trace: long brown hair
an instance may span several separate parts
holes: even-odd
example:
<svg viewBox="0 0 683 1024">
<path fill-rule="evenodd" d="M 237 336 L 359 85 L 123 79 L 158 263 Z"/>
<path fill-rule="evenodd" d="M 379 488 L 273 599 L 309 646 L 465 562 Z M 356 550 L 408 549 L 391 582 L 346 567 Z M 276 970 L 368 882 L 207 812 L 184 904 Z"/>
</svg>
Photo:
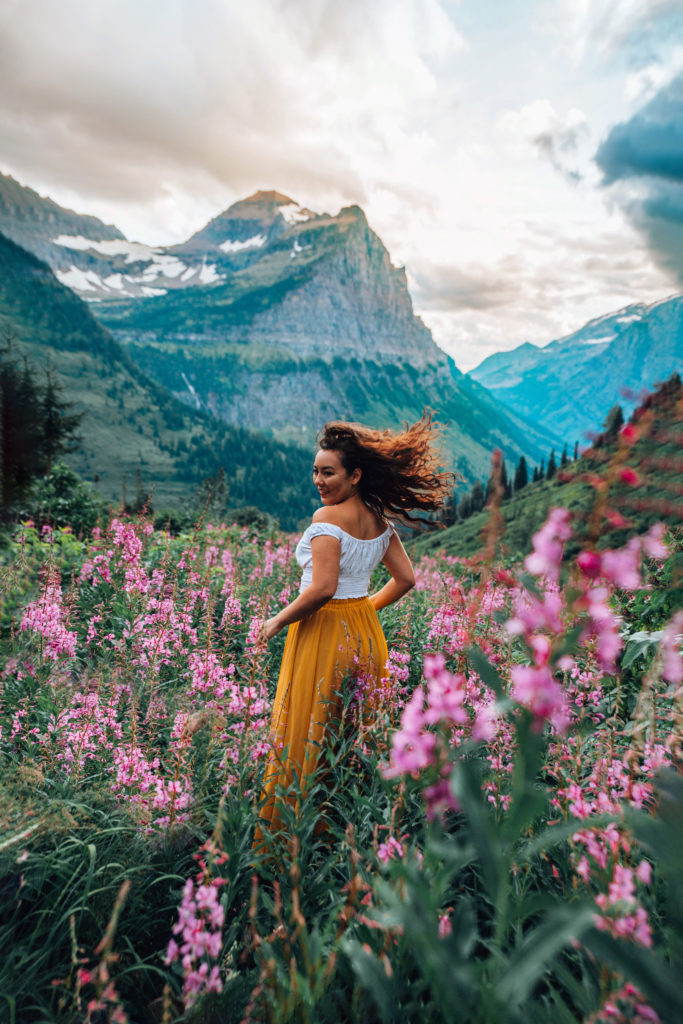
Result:
<svg viewBox="0 0 683 1024">
<path fill-rule="evenodd" d="M 443 428 L 432 421 L 432 413 L 426 410 L 420 419 L 400 432 L 371 429 L 355 423 L 339 422 L 327 422 L 318 438 L 319 449 L 338 451 L 343 468 L 350 474 L 356 467 L 362 471 L 358 487 L 359 493 L 365 504 L 383 518 L 388 514 L 413 523 L 421 518 L 409 515 L 412 510 L 431 511 L 439 509 L 453 489 L 456 475 L 445 469 L 441 450 L 437 446 Z"/>
</svg>

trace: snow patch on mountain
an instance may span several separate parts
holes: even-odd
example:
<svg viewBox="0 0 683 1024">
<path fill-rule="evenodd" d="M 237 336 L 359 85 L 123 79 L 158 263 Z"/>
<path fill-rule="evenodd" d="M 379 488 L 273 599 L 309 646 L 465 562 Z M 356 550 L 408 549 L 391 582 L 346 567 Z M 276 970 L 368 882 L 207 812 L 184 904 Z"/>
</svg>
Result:
<svg viewBox="0 0 683 1024">
<path fill-rule="evenodd" d="M 145 244 L 123 240 L 106 240 L 96 241 L 80 236 L 61 235 L 53 240 L 54 244 L 71 249 L 84 251 L 93 250 L 107 256 L 125 255 L 128 263 L 154 259 L 159 254 L 159 250 Z"/>
<path fill-rule="evenodd" d="M 78 291 L 95 291 L 105 287 L 100 275 L 93 271 L 85 271 L 72 265 L 68 271 L 56 271 L 56 277 L 63 284 Z"/>
<path fill-rule="evenodd" d="M 237 252 L 252 248 L 262 247 L 266 241 L 266 235 L 261 233 L 242 241 L 238 240 L 235 241 L 227 240 L 219 245 L 219 249 L 227 253 Z"/>
<path fill-rule="evenodd" d="M 292 201 L 291 203 L 279 206 L 278 211 L 289 226 L 299 223 L 307 221 L 316 216 L 312 212 L 300 206 L 296 203 Z"/>
<path fill-rule="evenodd" d="M 595 337 L 590 337 L 585 339 L 584 343 L 588 345 L 595 345 L 606 344 L 614 340 L 615 336 L 612 332 L 612 334 Z"/>
<path fill-rule="evenodd" d="M 223 280 L 223 276 L 217 272 L 215 264 L 203 263 L 198 275 L 198 279 L 204 284 L 208 284 L 217 282 Z"/>
</svg>

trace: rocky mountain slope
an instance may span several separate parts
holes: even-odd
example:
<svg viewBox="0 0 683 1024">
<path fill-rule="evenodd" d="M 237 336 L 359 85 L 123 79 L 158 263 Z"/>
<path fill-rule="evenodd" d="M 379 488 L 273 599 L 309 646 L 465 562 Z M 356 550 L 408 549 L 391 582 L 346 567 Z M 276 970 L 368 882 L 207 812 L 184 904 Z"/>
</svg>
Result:
<svg viewBox="0 0 683 1024">
<path fill-rule="evenodd" d="M 435 342 L 413 310 L 404 269 L 393 267 L 387 251 L 358 207 L 346 207 L 336 216 L 310 214 L 280 194 L 260 192 L 232 207 L 186 244 L 196 250 L 201 244 L 207 262 L 228 251 L 234 263 L 232 273 L 221 263 L 224 280 L 209 287 L 177 289 L 157 298 L 102 301 L 92 308 L 143 368 L 179 397 L 233 424 L 245 423 L 289 437 L 310 438 L 326 419 L 347 418 L 393 427 L 431 407 L 447 425 L 446 446 L 454 466 L 469 480 L 486 472 L 493 447 L 500 446 L 512 461 L 523 454 L 537 462 L 555 440 L 501 407 L 480 386 L 460 373 Z"/>
<path fill-rule="evenodd" d="M 389 254 L 358 207 L 348 207 L 335 216 L 313 213 L 279 192 L 260 192 L 231 206 L 183 244 L 154 248 L 102 233 L 106 226 L 64 210 L 58 217 L 54 205 L 8 179 L 0 179 L 0 197 L 14 196 L 8 219 L 18 241 L 39 246 L 60 280 L 89 301 L 91 310 L 114 334 L 144 371 L 186 403 L 234 425 L 275 431 L 280 438 L 310 441 L 324 420 L 343 417 L 391 427 L 418 416 L 429 406 L 447 423 L 446 445 L 453 464 L 469 482 L 487 472 L 492 448 L 501 447 L 511 462 L 522 454 L 536 463 L 556 439 L 507 410 L 471 379 L 462 375 L 434 342 L 427 328 L 413 311 L 404 269 L 393 266 Z M 22 214 L 28 208 L 39 226 L 29 232 L 31 218 Z"/>
<path fill-rule="evenodd" d="M 315 490 L 301 485 L 309 479 L 311 452 L 239 427 L 228 427 L 181 403 L 143 373 L 78 297 L 57 281 L 48 266 L 0 234 L 0 335 L 4 344 L 9 337 L 14 358 L 26 357 L 38 370 L 49 362 L 62 386 L 65 398 L 86 414 L 80 429 L 83 445 L 67 460 L 87 479 L 93 482 L 105 499 L 118 505 L 126 493 L 133 498 L 138 477 L 146 493 L 154 488 L 154 507 L 191 505 L 193 493 L 200 481 L 224 467 L 230 487 L 229 504 L 233 507 L 252 503 L 278 516 L 286 528 L 293 529 L 315 509 Z"/>
<path fill-rule="evenodd" d="M 469 374 L 510 408 L 544 426 L 571 445 L 577 440 L 582 442 L 590 431 L 598 430 L 611 406 L 618 402 L 628 414 L 634 409 L 641 393 L 683 368 L 683 295 L 650 305 L 634 304 L 609 315 L 591 321 L 578 331 L 541 348 L 527 343 L 507 352 L 496 353 L 485 360 Z"/>
</svg>

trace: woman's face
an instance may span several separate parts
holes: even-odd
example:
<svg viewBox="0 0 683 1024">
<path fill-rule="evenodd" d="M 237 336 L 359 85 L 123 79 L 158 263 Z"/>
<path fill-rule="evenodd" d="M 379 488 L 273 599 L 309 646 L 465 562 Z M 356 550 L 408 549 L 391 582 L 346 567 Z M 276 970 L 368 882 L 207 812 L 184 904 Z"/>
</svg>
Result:
<svg viewBox="0 0 683 1024">
<path fill-rule="evenodd" d="M 343 466 L 338 452 L 334 450 L 326 450 L 320 449 L 315 458 L 313 472 L 313 481 L 320 494 L 323 505 L 333 505 L 342 502 L 356 492 L 358 481 L 361 475 L 361 471 L 355 468 L 350 475 Z"/>
</svg>

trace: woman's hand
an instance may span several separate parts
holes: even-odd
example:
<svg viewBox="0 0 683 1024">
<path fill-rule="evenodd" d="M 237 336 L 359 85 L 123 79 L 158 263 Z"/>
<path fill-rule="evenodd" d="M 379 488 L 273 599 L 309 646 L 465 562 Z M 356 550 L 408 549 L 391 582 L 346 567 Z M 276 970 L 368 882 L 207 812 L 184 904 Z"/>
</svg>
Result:
<svg viewBox="0 0 683 1024">
<path fill-rule="evenodd" d="M 274 636 L 284 628 L 279 622 L 276 616 L 262 622 L 261 634 L 266 641 L 270 640 Z"/>
</svg>

